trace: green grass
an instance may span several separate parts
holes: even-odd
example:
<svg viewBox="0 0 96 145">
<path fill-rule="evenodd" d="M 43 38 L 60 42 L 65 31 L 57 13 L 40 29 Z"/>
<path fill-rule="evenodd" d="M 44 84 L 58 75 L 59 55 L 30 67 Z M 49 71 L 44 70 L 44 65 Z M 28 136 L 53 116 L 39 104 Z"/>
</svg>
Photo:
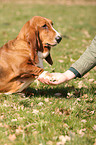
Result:
<svg viewBox="0 0 96 145">
<path fill-rule="evenodd" d="M 9 95 L 0 94 L 0 145 L 5 145 L 3 144 L 12 145 L 40 145 L 44 145 L 51 144 L 53 145 L 64 144 L 64 140 L 61 140 L 60 139 L 61 134 L 65 140 L 66 135 L 70 137 L 70 141 L 66 141 L 66 145 L 92 145 L 95 143 L 96 133 L 96 84 L 96 70 L 92 69 L 87 76 L 80 79 L 75 79 L 62 85 L 56 86 L 54 87 L 45 85 L 40 83 L 38 87 L 35 81 L 27 90 L 25 97 L 19 94 Z M 44 5 L 22 4 L 0 4 L 0 47 L 9 40 L 15 38 L 18 34 L 24 23 L 30 19 L 35 15 L 39 15 L 53 20 L 54 26 L 55 29 L 60 32 L 63 37 L 62 41 L 59 45 L 52 48 L 52 55 L 54 63 L 52 67 L 48 66 L 44 61 L 45 70 L 47 70 L 50 72 L 63 72 L 69 68 L 73 62 L 75 62 L 90 44 L 92 40 L 96 34 L 96 6 L 79 6 L 49 5 Z M 56 96 L 55 93 L 61 93 L 61 96 Z M 32 95 L 29 95 L 29 92 L 32 92 Z M 62 64 L 60 60 L 64 61 Z"/>
</svg>

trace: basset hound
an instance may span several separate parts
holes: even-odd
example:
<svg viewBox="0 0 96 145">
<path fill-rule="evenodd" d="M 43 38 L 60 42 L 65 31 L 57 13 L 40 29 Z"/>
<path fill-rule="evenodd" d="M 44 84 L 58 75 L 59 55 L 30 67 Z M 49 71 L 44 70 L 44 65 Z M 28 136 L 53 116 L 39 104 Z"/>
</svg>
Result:
<svg viewBox="0 0 96 145">
<path fill-rule="evenodd" d="M 62 38 L 61 37 L 59 33 L 54 29 L 52 25 L 53 25 L 52 21 L 46 18 L 39 16 L 35 16 L 27 22 L 22 28 L 18 35 L 15 39 L 10 41 L 0 48 L 0 93 L 10 94 L 14 93 L 21 92 L 31 84 L 38 76 L 44 72 L 43 63 L 43 59 L 45 59 L 51 66 L 53 63 L 50 53 L 50 50 L 52 46 L 54 46 L 61 41 Z"/>
</svg>

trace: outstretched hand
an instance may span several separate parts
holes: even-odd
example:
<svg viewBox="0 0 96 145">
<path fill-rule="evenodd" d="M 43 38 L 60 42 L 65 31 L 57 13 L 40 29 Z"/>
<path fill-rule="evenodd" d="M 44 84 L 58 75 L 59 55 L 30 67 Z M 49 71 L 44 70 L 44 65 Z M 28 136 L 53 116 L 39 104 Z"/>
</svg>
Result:
<svg viewBox="0 0 96 145">
<path fill-rule="evenodd" d="M 45 84 L 50 85 L 57 85 L 63 83 L 67 81 L 67 77 L 63 74 L 65 73 L 47 73 L 51 76 L 48 78 L 49 77 L 45 78 L 47 77 L 42 77 L 38 78 L 39 81 Z"/>
<path fill-rule="evenodd" d="M 46 74 L 39 77 L 38 78 L 39 81 L 45 84 L 50 85 L 58 85 L 70 80 L 74 78 L 75 78 L 75 74 L 69 70 L 68 70 L 64 73 L 49 73 L 47 72 Z"/>
</svg>

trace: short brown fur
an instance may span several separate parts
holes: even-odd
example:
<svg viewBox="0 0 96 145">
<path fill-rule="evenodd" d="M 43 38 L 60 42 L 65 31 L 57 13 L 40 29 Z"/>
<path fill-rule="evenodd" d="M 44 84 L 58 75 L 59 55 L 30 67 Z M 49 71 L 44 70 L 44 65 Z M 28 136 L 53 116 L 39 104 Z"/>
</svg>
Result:
<svg viewBox="0 0 96 145">
<path fill-rule="evenodd" d="M 52 21 L 48 19 L 39 16 L 35 16 L 24 25 L 21 30 L 16 39 L 10 41 L 0 48 L 0 92 L 3 93 L 14 93 L 19 91 L 23 91 L 19 89 L 27 82 L 29 83 L 26 86 L 26 87 L 38 76 L 44 71 L 43 68 L 38 67 L 37 65 L 39 60 L 38 57 L 38 51 L 45 52 L 43 51 L 47 51 L 48 47 L 47 49 L 46 44 L 48 43 L 54 46 L 53 41 L 54 36 L 55 38 L 55 33 L 51 27 L 52 23 Z M 49 57 L 45 58 L 51 65 L 53 63 L 49 53 Z M 48 31 L 45 31 L 45 30 L 42 26 L 46 24 L 48 28 Z"/>
</svg>

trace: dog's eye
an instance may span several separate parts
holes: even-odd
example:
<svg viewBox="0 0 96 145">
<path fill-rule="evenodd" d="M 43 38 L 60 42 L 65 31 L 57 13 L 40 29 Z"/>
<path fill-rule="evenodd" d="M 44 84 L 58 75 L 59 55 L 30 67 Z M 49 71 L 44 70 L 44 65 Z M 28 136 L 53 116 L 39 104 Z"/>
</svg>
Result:
<svg viewBox="0 0 96 145">
<path fill-rule="evenodd" d="M 42 27 L 45 29 L 48 29 L 48 27 L 45 23 Z"/>
</svg>

